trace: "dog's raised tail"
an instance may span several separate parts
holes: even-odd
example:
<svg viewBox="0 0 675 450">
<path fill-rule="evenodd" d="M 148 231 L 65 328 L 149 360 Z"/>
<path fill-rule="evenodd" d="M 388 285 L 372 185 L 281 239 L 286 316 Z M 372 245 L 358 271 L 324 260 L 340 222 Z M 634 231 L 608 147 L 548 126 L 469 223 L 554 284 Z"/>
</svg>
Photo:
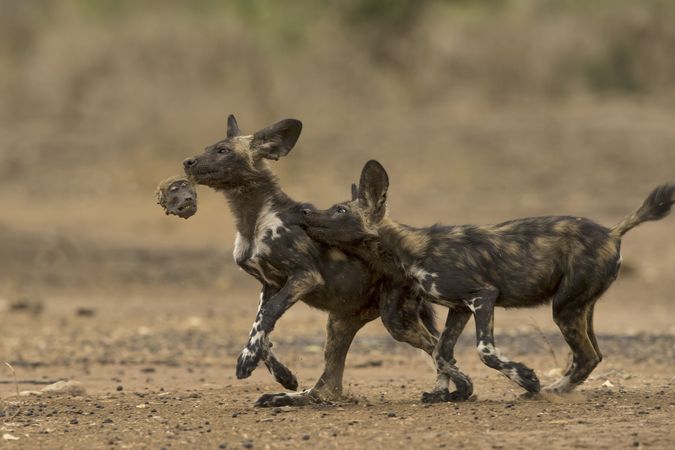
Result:
<svg viewBox="0 0 675 450">
<path fill-rule="evenodd" d="M 633 228 L 644 222 L 659 220 L 667 216 L 670 212 L 672 206 L 675 202 L 675 184 L 671 183 L 666 183 L 654 189 L 645 200 L 638 210 L 626 217 L 619 223 L 611 229 L 611 234 L 618 236 L 622 236 Z"/>
</svg>

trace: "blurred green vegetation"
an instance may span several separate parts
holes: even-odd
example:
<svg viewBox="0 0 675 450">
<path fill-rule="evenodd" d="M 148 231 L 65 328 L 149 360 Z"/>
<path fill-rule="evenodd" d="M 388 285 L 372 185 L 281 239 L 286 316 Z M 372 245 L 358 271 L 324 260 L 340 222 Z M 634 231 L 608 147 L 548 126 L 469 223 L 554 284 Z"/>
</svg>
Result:
<svg viewBox="0 0 675 450">
<path fill-rule="evenodd" d="M 525 97 L 558 100 L 586 94 L 601 97 L 663 95 L 674 91 L 675 2 L 666 0 L 231 0 L 0 0 L 0 91 L 6 100 L 0 112 L 22 118 L 22 110 L 35 115 L 35 104 L 50 98 L 54 101 L 39 111 L 69 115 L 92 107 L 82 106 L 102 84 L 120 92 L 158 77 L 171 78 L 169 92 L 188 83 L 198 83 L 209 89 L 245 89 L 271 116 L 274 109 L 270 94 L 285 84 L 283 71 L 301 86 L 316 79 L 323 97 L 331 92 L 341 100 L 347 94 L 357 101 L 381 102 L 388 94 L 415 105 L 447 101 L 458 95 L 473 95 L 493 102 Z"/>
<path fill-rule="evenodd" d="M 345 0 L 341 1 L 287 0 L 0 0 L 3 13 L 0 22 L 0 50 L 5 57 L 15 58 L 27 53 L 46 27 L 61 23 L 65 25 L 71 16 L 81 16 L 83 21 L 93 20 L 110 29 L 117 23 L 160 14 L 196 18 L 196 22 L 213 17 L 226 17 L 241 24 L 259 47 L 279 52 L 296 53 L 309 45 L 309 41 L 325 38 L 316 28 L 326 24 L 339 29 L 376 64 L 388 65 L 392 70 L 405 71 L 411 60 L 411 54 L 427 50 L 431 32 L 428 27 L 442 27 L 434 32 L 433 39 L 442 40 L 444 30 L 449 47 L 461 32 L 478 33 L 470 43 L 478 56 L 511 45 L 507 42 L 501 44 L 498 39 L 513 39 L 521 44 L 520 54 L 513 55 L 509 63 L 498 55 L 492 60 L 500 62 L 495 74 L 494 89 L 507 91 L 511 89 L 532 91 L 559 96 L 580 85 L 601 95 L 632 95 L 658 89 L 657 85 L 675 74 L 674 63 L 655 58 L 654 54 L 675 45 L 675 30 L 666 23 L 675 23 L 675 2 L 667 0 Z M 536 81 L 527 89 L 509 74 L 522 68 L 522 56 L 541 57 L 531 49 L 547 45 L 553 54 L 540 56 L 551 66 L 549 79 Z M 449 65 L 462 65 L 463 61 L 449 61 Z M 552 39 L 569 39 L 568 45 Z M 489 35 L 502 36 L 489 42 Z M 549 30 L 553 30 L 561 36 L 550 36 Z M 559 79 L 562 73 L 568 81 Z M 531 61 L 536 67 L 542 63 Z"/>
</svg>

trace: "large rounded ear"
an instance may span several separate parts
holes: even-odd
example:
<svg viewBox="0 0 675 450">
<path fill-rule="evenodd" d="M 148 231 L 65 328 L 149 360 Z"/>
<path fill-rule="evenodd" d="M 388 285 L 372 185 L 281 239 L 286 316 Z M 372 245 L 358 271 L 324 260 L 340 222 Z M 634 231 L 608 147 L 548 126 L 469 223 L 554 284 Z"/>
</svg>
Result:
<svg viewBox="0 0 675 450">
<path fill-rule="evenodd" d="M 366 163 L 362 171 L 358 191 L 358 198 L 370 214 L 371 219 L 375 222 L 381 221 L 386 212 L 386 204 L 389 181 L 388 176 L 383 166 L 375 160 L 371 160 Z"/>
<path fill-rule="evenodd" d="M 236 136 L 240 136 L 241 132 L 238 126 L 236 119 L 234 115 L 230 114 L 228 117 L 227 122 L 227 138 L 231 138 Z"/>
<path fill-rule="evenodd" d="M 302 128 L 302 124 L 299 120 L 291 119 L 285 119 L 259 131 L 254 134 L 251 146 L 252 150 L 264 158 L 276 160 L 288 154 L 296 143 L 300 135 Z"/>
</svg>

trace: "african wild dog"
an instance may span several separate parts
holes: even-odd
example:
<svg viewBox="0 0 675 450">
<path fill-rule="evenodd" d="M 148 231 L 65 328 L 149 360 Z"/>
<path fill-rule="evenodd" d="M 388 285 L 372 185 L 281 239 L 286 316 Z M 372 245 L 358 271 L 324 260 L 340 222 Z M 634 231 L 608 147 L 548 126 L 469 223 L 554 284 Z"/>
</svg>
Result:
<svg viewBox="0 0 675 450">
<path fill-rule="evenodd" d="M 238 265 L 261 282 L 262 290 L 258 311 L 246 346 L 238 357 L 236 373 L 238 378 L 246 378 L 253 372 L 261 358 L 270 352 L 269 334 L 282 314 L 299 300 L 329 313 L 325 351 L 325 370 L 313 389 L 299 394 L 265 394 L 255 404 L 262 406 L 309 403 L 321 399 L 334 399 L 341 395 L 345 358 L 354 336 L 361 327 L 380 315 L 380 307 L 384 311 L 383 322 L 395 338 L 422 349 L 431 355 L 437 342 L 433 310 L 428 302 L 420 301 L 417 294 L 412 298 L 398 296 L 379 299 L 381 284 L 377 275 L 358 259 L 348 257 L 338 249 L 318 243 L 309 238 L 300 226 L 302 211 L 312 206 L 294 201 L 282 191 L 267 164 L 267 160 L 277 160 L 290 152 L 300 135 L 302 123 L 292 119 L 284 120 L 250 135 L 242 135 L 233 115 L 228 117 L 227 138 L 205 148 L 204 154 L 184 160 L 184 171 L 198 184 L 206 185 L 224 193 L 236 220 L 237 232 L 233 255 Z M 403 304 L 407 308 L 398 308 L 395 304 Z M 402 311 L 396 315 L 390 311 Z"/>
<path fill-rule="evenodd" d="M 155 196 L 158 204 L 162 207 L 167 215 L 175 215 L 185 219 L 192 217 L 197 211 L 197 194 L 195 184 L 185 175 L 176 175 L 163 180 L 158 186 L 155 192 Z M 280 362 L 272 352 L 270 347 L 263 352 L 262 358 L 265 365 L 274 376 L 277 381 L 285 387 L 293 390 L 297 389 L 298 384 L 295 375 L 284 364 Z"/>
<path fill-rule="evenodd" d="M 358 189 L 352 186 L 352 201 L 338 204 L 325 211 L 305 210 L 305 228 L 311 237 L 368 261 L 373 268 L 393 279 L 392 285 L 415 285 L 430 301 L 450 307 L 446 325 L 434 354 L 439 378 L 435 389 L 423 397 L 430 402 L 466 399 L 471 393 L 470 384 L 455 365 L 454 345 L 472 313 L 475 318 L 479 356 L 486 365 L 499 371 L 531 393 L 540 391 L 540 383 L 534 372 L 521 363 L 511 361 L 498 352 L 493 337 L 493 307 L 532 307 L 552 299 L 554 320 L 572 351 L 573 359 L 561 378 L 545 389 L 557 393 L 568 392 L 585 380 L 602 358 L 593 330 L 593 313 L 595 302 L 617 277 L 621 263 L 620 248 L 621 238 L 626 232 L 645 221 L 661 219 L 667 215 L 674 201 L 675 184 L 665 184 L 655 189 L 637 211 L 610 229 L 583 218 L 565 216 L 524 218 L 487 226 L 462 225 L 415 228 L 400 224 L 388 218 L 386 202 L 389 176 L 377 161 L 370 161 L 363 168 Z M 457 392 L 448 392 L 448 377 L 457 385 Z"/>
</svg>

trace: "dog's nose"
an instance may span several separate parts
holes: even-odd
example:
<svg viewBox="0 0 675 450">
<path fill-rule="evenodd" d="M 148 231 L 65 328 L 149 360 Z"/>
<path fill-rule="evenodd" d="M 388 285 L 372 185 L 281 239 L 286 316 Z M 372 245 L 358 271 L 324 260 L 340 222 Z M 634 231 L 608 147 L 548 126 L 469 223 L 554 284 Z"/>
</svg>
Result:
<svg viewBox="0 0 675 450">
<path fill-rule="evenodd" d="M 196 163 L 196 158 L 192 157 L 194 158 L 188 158 L 183 161 L 183 164 L 186 169 L 191 167 L 192 166 Z"/>
</svg>

